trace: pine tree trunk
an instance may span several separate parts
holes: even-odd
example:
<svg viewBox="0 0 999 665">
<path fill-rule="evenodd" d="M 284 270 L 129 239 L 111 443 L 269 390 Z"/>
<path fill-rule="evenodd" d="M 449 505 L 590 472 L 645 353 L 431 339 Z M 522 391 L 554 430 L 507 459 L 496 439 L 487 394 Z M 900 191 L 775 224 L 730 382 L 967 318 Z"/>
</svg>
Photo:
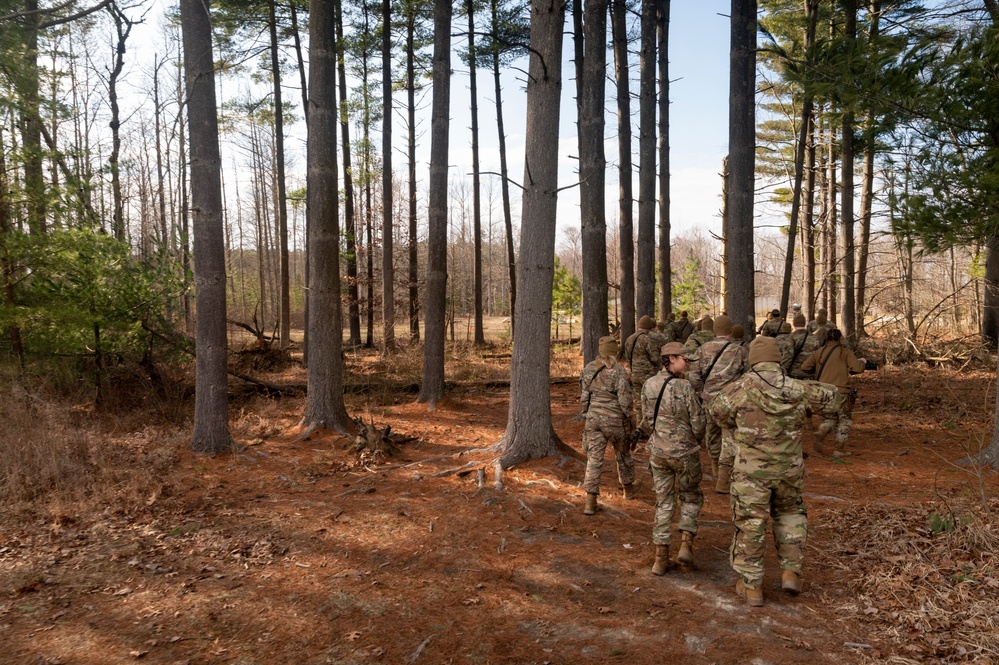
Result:
<svg viewBox="0 0 999 665">
<path fill-rule="evenodd" d="M 659 321 L 666 321 L 669 313 L 672 309 L 671 270 L 670 242 L 671 238 L 670 197 L 670 160 L 669 107 L 670 93 L 669 70 L 669 36 L 670 0 L 659 0 L 657 7 L 659 86 L 659 251 Z"/>
<path fill-rule="evenodd" d="M 393 113 L 392 102 L 391 35 L 391 0 L 382 0 L 382 83 L 383 105 L 382 152 L 383 169 L 382 174 L 382 267 L 383 289 L 383 355 L 389 355 L 395 351 L 395 321 L 393 245 L 392 128 Z"/>
<path fill-rule="evenodd" d="M 754 250 L 754 233 L 755 131 L 755 95 L 757 8 L 756 0 L 731 0 L 731 51 L 729 137 L 729 177 L 728 202 L 729 222 L 725 250 L 728 269 L 728 286 L 726 308 L 731 320 L 755 327 Z"/>
<path fill-rule="evenodd" d="M 335 0 L 336 26 L 337 71 L 340 96 L 339 115 L 343 156 L 344 184 L 344 204 L 346 235 L 346 247 L 348 295 L 348 309 L 349 331 L 348 346 L 358 346 L 362 345 L 360 320 L 359 299 L 356 214 L 352 173 L 348 117 L 346 99 L 345 45 L 342 16 L 342 0 Z"/>
<path fill-rule="evenodd" d="M 308 91 L 306 67 L 305 67 L 298 20 L 296 2 L 295 0 L 289 2 L 290 11 L 291 29 L 299 74 L 303 105 L 303 112 L 307 127 L 309 114 L 308 103 Z M 332 69 L 329 74 L 334 77 L 334 72 Z"/>
<path fill-rule="evenodd" d="M 444 351 L 446 328 L 448 197 L 448 174 L 451 72 L 450 67 L 452 5 L 450 0 L 435 0 L 433 12 L 434 30 L 434 45 L 432 71 L 431 155 L 429 173 L 429 196 L 427 255 L 427 272 L 425 292 L 424 353 L 421 391 L 418 400 L 433 410 L 444 394 Z"/>
<path fill-rule="evenodd" d="M 509 185 L 505 134 L 502 109 L 502 90 L 500 76 L 500 66 L 499 49 L 493 48 L 493 69 L 497 125 L 499 146 L 501 190 L 502 197 L 506 241 L 508 272 L 510 289 L 511 339 L 515 330 L 515 320 L 514 315 L 516 299 L 516 270 L 515 249 L 512 224 L 512 216 Z M 499 30 L 497 14 L 497 0 L 491 0 L 494 32 Z"/>
<path fill-rule="evenodd" d="M 842 206 L 843 268 L 843 290 L 844 296 L 842 316 L 843 334 L 847 344 L 853 347 L 856 343 L 855 270 L 855 257 L 854 234 L 855 229 L 854 206 L 855 187 L 854 182 L 854 112 L 848 108 L 843 114 L 842 159 Z M 857 42 L 857 13 L 856 0 L 844 0 L 845 23 L 844 30 L 848 42 Z"/>
<path fill-rule="evenodd" d="M 607 45 L 607 0 L 584 0 L 584 40 L 583 79 L 580 88 L 579 147 L 580 212 L 583 268 L 582 272 L 583 314 L 582 348 L 584 363 L 588 363 L 598 355 L 599 340 L 608 331 L 605 196 L 606 161 L 604 152 L 606 51 Z"/>
<path fill-rule="evenodd" d="M 479 140 L 475 41 L 474 4 L 472 0 L 466 0 L 466 10 L 468 21 L 468 35 L 472 148 L 473 208 L 473 259 L 474 343 L 478 345 L 485 345 L 483 325 L 482 242 L 481 217 L 481 195 L 479 157 Z"/>
<path fill-rule="evenodd" d="M 867 306 L 867 273 L 869 260 L 875 169 L 874 161 L 876 148 L 873 127 L 874 120 L 869 116 L 866 121 L 861 200 L 861 223 L 856 292 L 856 333 L 858 338 L 866 336 L 865 323 L 865 318 Z"/>
<path fill-rule="evenodd" d="M 828 297 L 828 319 L 833 325 L 837 321 L 838 299 L 838 284 L 837 273 L 838 269 L 837 248 L 838 225 L 837 220 L 837 167 L 835 145 L 835 131 L 831 122 L 828 126 L 828 134 L 827 189 L 826 196 L 828 201 L 827 206 L 828 217 L 827 222 L 826 249 L 826 290 Z"/>
<path fill-rule="evenodd" d="M 420 341 L 419 316 L 417 211 L 416 156 L 416 97 L 415 74 L 415 24 L 416 16 L 415 7 L 408 7 L 407 12 L 406 55 L 407 105 L 409 127 L 408 144 L 409 215 L 408 278 L 410 339 L 414 342 Z"/>
<path fill-rule="evenodd" d="M 190 137 L 191 201 L 194 215 L 195 279 L 198 313 L 196 324 L 197 355 L 196 360 L 196 391 L 194 425 L 190 447 L 196 453 L 215 454 L 231 450 L 233 443 L 229 434 L 226 316 L 226 282 L 222 218 L 221 171 L 211 26 L 207 5 L 199 0 L 180 0 Z"/>
<path fill-rule="evenodd" d="M 808 133 L 806 139 L 806 172 L 804 213 L 802 217 L 802 224 L 804 240 L 805 274 L 805 305 L 809 322 L 814 319 L 816 307 L 816 295 L 815 291 L 816 271 L 814 210 L 816 183 L 816 115 L 813 111 L 809 118 L 808 125 Z"/>
<path fill-rule="evenodd" d="M 310 4 L 310 115 L 307 144 L 307 214 L 312 217 L 310 222 L 311 238 L 308 246 L 310 271 L 308 297 L 310 302 L 308 327 L 309 352 L 307 401 L 302 423 L 310 431 L 321 427 L 345 433 L 348 420 L 343 398 L 344 368 L 342 353 L 342 329 L 340 287 L 339 206 L 336 138 L 338 115 L 334 72 L 336 67 L 335 10 L 327 0 L 312 0 Z"/>
<path fill-rule="evenodd" d="M 43 166 L 41 138 L 42 124 L 40 114 L 40 105 L 38 53 L 38 33 L 34 16 L 39 9 L 37 0 L 24 0 L 24 11 L 32 25 L 25 25 L 26 40 L 23 56 L 20 92 L 24 108 L 22 112 L 22 138 L 24 186 L 27 202 L 27 219 L 29 231 L 34 234 L 46 234 L 46 197 Z"/>
<path fill-rule="evenodd" d="M 280 330 L 279 347 L 284 348 L 290 344 L 290 279 L 287 220 L 287 204 L 285 172 L 283 110 L 279 56 L 279 46 L 277 34 L 276 0 L 269 0 L 269 20 L 274 109 L 274 125 L 276 152 L 277 206 L 278 222 L 277 235 L 279 256 Z"/>
<path fill-rule="evenodd" d="M 519 463 L 553 454 L 563 446 L 552 428 L 550 398 L 550 329 L 558 180 L 558 135 L 562 73 L 562 34 L 564 18 L 564 4 L 550 0 L 534 0 L 531 7 L 531 50 L 527 89 L 527 119 L 525 139 L 526 147 L 522 217 L 533 221 L 522 228 L 518 281 L 520 285 L 517 316 L 517 339 L 513 349 L 509 414 L 506 432 L 501 440 L 503 451 L 496 465 L 499 471 Z"/>
<path fill-rule="evenodd" d="M 627 3 L 623 0 L 613 0 L 611 18 L 612 22 L 618 120 L 619 206 L 620 296 L 620 340 L 627 340 L 636 331 L 634 233 L 633 226 L 633 174 L 632 151 L 631 106 L 629 79 L 629 59 L 627 29 Z"/>
<path fill-rule="evenodd" d="M 655 314 L 655 208 L 656 204 L 655 183 L 656 157 L 655 153 L 656 135 L 656 0 L 642 0 L 640 24 L 639 142 L 639 188 L 636 287 L 636 313 L 638 317 Z"/>
<path fill-rule="evenodd" d="M 113 7 L 110 11 L 115 24 L 117 37 L 114 65 L 108 76 L 108 97 L 111 113 L 110 127 L 112 131 L 112 148 L 109 160 L 113 200 L 112 233 L 118 241 L 123 242 L 126 237 L 124 214 L 124 201 L 121 190 L 119 157 L 121 148 L 120 127 L 120 112 L 117 93 L 117 81 L 123 69 L 127 38 L 131 30 L 132 24 L 124 19 L 117 7 Z"/>
</svg>

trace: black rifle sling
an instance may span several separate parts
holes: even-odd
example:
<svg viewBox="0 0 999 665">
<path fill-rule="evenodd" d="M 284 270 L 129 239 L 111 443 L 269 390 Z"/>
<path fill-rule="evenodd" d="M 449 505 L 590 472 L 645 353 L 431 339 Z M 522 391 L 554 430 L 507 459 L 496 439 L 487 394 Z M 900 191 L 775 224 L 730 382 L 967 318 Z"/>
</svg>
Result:
<svg viewBox="0 0 999 665">
<path fill-rule="evenodd" d="M 709 376 L 713 368 L 724 352 L 727 347 L 732 344 L 731 340 L 726 343 L 715 357 L 713 361 L 709 367 L 702 380 L 702 384 L 706 385 Z"/>
<path fill-rule="evenodd" d="M 657 423 L 658 414 L 663 396 L 667 385 L 676 377 L 670 376 L 663 384 L 663 385 L 658 396 L 654 410 L 654 414 L 651 425 L 654 432 L 656 421 Z"/>
<path fill-rule="evenodd" d="M 586 413 L 588 411 L 592 397 L 591 387 L 602 370 L 606 368 L 606 366 L 602 366 L 597 369 L 590 381 L 586 387 L 587 392 L 588 392 L 586 408 Z"/>
<path fill-rule="evenodd" d="M 799 355 L 803 349 L 804 346 L 810 333 L 806 328 L 805 335 L 802 339 L 801 345 L 797 347 L 793 355 L 789 366 L 788 371 L 793 367 L 796 360 Z"/>
<path fill-rule="evenodd" d="M 637 334 L 632 343 L 631 348 L 628 354 L 628 359 L 629 367 L 631 366 L 632 362 L 634 348 L 637 343 L 638 337 L 643 334 L 647 334 L 647 331 L 642 331 Z"/>
</svg>

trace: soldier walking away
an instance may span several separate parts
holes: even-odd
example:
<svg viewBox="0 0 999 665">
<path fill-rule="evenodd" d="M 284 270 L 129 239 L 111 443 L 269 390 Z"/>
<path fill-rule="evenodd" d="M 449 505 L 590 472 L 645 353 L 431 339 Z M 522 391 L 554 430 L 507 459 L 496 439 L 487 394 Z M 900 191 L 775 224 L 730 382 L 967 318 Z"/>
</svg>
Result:
<svg viewBox="0 0 999 665">
<path fill-rule="evenodd" d="M 650 465 L 656 497 L 656 508 L 652 536 L 656 549 L 656 556 L 652 571 L 656 575 L 664 575 L 671 566 L 669 551 L 671 540 L 672 519 L 676 508 L 676 492 L 680 498 L 679 529 L 682 541 L 677 559 L 682 564 L 693 565 L 692 543 L 697 531 L 697 519 L 703 504 L 703 494 L 699 486 L 702 478 L 699 450 L 705 427 L 705 416 L 698 398 L 690 383 L 683 377 L 689 362 L 682 356 L 683 346 L 672 341 L 661 348 L 664 368 L 645 383 L 642 393 L 645 417 L 639 426 L 649 438 L 647 448 L 650 453 Z"/>
<path fill-rule="evenodd" d="M 630 448 L 632 425 L 631 415 L 632 395 L 628 371 L 616 359 L 619 349 L 617 339 L 607 335 L 599 340 L 599 356 L 585 367 L 581 376 L 581 415 L 586 419 L 581 441 L 587 461 L 583 487 L 586 492 L 586 504 L 583 514 L 592 515 L 596 512 L 601 472 L 607 444 L 614 447 L 619 481 L 623 487 L 625 498 L 632 499 L 637 495 L 638 487 L 635 483 L 634 463 Z"/>
<path fill-rule="evenodd" d="M 731 338 L 733 326 L 730 317 L 721 314 L 714 322 L 715 337 L 696 350 L 690 367 L 689 378 L 691 385 L 699 395 L 703 405 L 707 408 L 709 403 L 725 386 L 738 379 L 747 370 L 748 349 Z M 730 433 L 709 415 L 706 428 L 706 446 L 711 458 L 713 474 L 716 480 L 716 492 L 728 494 L 731 471 L 735 456 Z"/>
<path fill-rule="evenodd" d="M 688 313 L 685 309 L 680 312 L 680 318 L 674 322 L 674 341 L 684 344 L 692 333 L 694 332 L 694 327 L 688 317 Z"/>
<path fill-rule="evenodd" d="M 815 350 L 821 346 L 817 336 L 807 330 L 804 315 L 799 312 L 793 319 L 794 329 L 789 337 L 786 345 L 781 350 L 782 354 L 781 365 L 786 374 L 800 380 L 811 378 L 802 371 L 801 367 L 805 361 Z"/>
<path fill-rule="evenodd" d="M 764 601 L 762 588 L 767 519 L 771 517 L 782 573 L 781 590 L 793 595 L 800 593 L 803 558 L 802 548 L 807 536 L 807 515 L 802 497 L 804 472 L 801 438 L 802 429 L 810 409 L 827 416 L 836 414 L 843 398 L 832 386 L 809 381 L 800 381 L 785 375 L 780 366 L 780 354 L 774 339 L 760 336 L 750 346 L 749 357 L 750 371 L 723 389 L 708 405 L 709 414 L 725 426 L 733 429 L 737 452 L 732 475 L 731 500 L 736 531 L 730 550 L 731 565 L 739 576 L 735 591 L 752 606 L 762 606 Z"/>
<path fill-rule="evenodd" d="M 698 321 L 699 328 L 692 333 L 687 339 L 684 345 L 684 355 L 690 360 L 695 359 L 697 351 L 702 345 L 715 337 L 714 326 L 714 320 L 709 316 L 706 315 Z"/>
<path fill-rule="evenodd" d="M 778 309 L 773 309 L 768 315 L 766 320 L 760 327 L 758 331 L 759 334 L 764 336 L 775 337 L 780 333 L 781 326 L 783 322 L 783 317 Z"/>
<path fill-rule="evenodd" d="M 629 336 L 624 345 L 625 352 L 624 357 L 628 364 L 631 378 L 632 392 L 632 399 L 636 412 L 636 423 L 641 422 L 642 418 L 641 392 L 644 382 L 656 374 L 661 365 L 660 354 L 660 349 L 666 342 L 662 335 L 655 331 L 655 321 L 649 316 L 642 316 L 638 323 L 638 331 Z"/>
<path fill-rule="evenodd" d="M 862 373 L 866 367 L 866 359 L 857 357 L 854 353 L 842 345 L 842 332 L 835 328 L 830 328 L 827 334 L 827 340 L 824 346 L 810 355 L 802 365 L 801 370 L 806 373 L 813 373 L 816 381 L 833 385 L 843 396 L 843 403 L 838 413 L 826 418 L 816 431 L 815 449 L 818 454 L 823 452 L 823 441 L 830 432 L 835 431 L 835 450 L 832 457 L 841 458 L 853 454 L 845 450 L 845 445 L 852 427 L 852 410 L 857 392 L 849 386 L 849 374 Z"/>
<path fill-rule="evenodd" d="M 816 318 L 809 322 L 807 328 L 810 332 L 818 337 L 820 342 L 820 346 L 825 343 L 825 335 L 829 329 L 834 327 L 827 319 L 828 314 L 826 309 L 819 309 L 816 314 Z"/>
</svg>

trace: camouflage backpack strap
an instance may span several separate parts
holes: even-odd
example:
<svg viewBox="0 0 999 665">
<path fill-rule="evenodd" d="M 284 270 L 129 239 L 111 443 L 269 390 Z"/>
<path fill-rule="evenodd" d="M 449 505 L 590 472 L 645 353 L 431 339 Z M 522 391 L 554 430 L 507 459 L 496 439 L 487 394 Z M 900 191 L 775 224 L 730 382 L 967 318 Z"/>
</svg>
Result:
<svg viewBox="0 0 999 665">
<path fill-rule="evenodd" d="M 586 390 L 588 394 L 586 408 L 585 412 L 589 412 L 588 411 L 592 397 L 591 387 L 600 373 L 602 371 L 607 367 L 604 365 L 598 368 L 591 379 L 586 386 Z"/>
<path fill-rule="evenodd" d="M 657 421 L 659 411 L 661 403 L 665 390 L 667 386 L 675 377 L 671 375 L 663 384 L 660 391 L 655 405 L 653 418 L 651 424 L 654 431 L 655 425 Z"/>
<path fill-rule="evenodd" d="M 790 363 L 790 367 L 794 368 L 793 367 L 796 360 L 803 349 L 810 333 L 807 329 L 806 329 L 800 345 L 796 347 L 795 351 L 793 355 Z"/>
<path fill-rule="evenodd" d="M 633 352 L 639 338 L 642 334 L 647 334 L 647 331 L 640 331 L 635 337 L 632 342 L 630 350 L 628 352 L 628 360 L 629 366 L 632 364 Z"/>
<path fill-rule="evenodd" d="M 723 354 L 726 348 L 733 343 L 731 340 L 724 345 L 715 357 L 711 364 L 708 368 L 703 378 L 703 384 L 706 384 L 711 372 L 718 361 Z"/>
</svg>

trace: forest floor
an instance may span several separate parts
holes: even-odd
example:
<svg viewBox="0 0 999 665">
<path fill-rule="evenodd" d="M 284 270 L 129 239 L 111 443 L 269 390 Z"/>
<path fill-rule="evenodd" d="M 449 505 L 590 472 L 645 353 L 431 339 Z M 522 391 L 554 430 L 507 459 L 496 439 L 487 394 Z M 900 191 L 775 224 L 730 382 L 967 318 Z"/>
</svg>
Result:
<svg viewBox="0 0 999 665">
<path fill-rule="evenodd" d="M 704 476 L 705 501 L 694 549 L 697 567 L 652 576 L 651 524 L 655 505 L 644 451 L 638 450 L 636 467 L 645 487 L 634 502 L 621 497 L 611 456 L 604 465 L 602 509 L 593 517 L 583 516 L 582 463 L 542 459 L 504 473 L 504 491 L 476 485 L 476 469 L 486 467 L 489 481 L 494 453 L 475 450 L 495 443 L 505 430 L 509 390 L 482 380 L 508 373 L 508 360 L 498 354 L 492 365 L 456 388 L 432 413 L 408 394 L 380 388 L 376 357 L 351 356 L 351 382 L 368 384 L 369 390 L 347 395 L 350 412 L 411 438 L 392 459 L 348 454 L 344 438 L 293 439 L 304 405 L 303 398 L 245 398 L 232 405 L 233 432 L 245 450 L 216 458 L 195 457 L 186 450 L 189 423 L 134 419 L 98 443 L 132 449 L 149 476 L 142 486 L 126 485 L 99 498 L 30 502 L 0 513 L 0 662 L 41 664 L 184 663 L 195 664 L 434 663 L 692 663 L 999 662 L 999 553 L 999 475 L 953 464 L 990 434 L 996 373 L 914 367 L 886 368 L 857 377 L 860 394 L 848 459 L 838 461 L 813 453 L 812 432 L 805 432 L 809 526 L 803 594 L 782 595 L 773 547 L 768 543 L 765 607 L 749 608 L 736 594 L 727 552 L 733 531 L 729 497 L 713 492 L 714 478 Z M 552 384 L 554 427 L 563 440 L 579 449 L 582 424 L 570 419 L 578 410 L 578 387 L 571 381 Z M 572 357 L 552 372 L 570 377 L 582 363 Z M 291 369 L 276 379 L 304 381 L 302 369 Z"/>
</svg>

